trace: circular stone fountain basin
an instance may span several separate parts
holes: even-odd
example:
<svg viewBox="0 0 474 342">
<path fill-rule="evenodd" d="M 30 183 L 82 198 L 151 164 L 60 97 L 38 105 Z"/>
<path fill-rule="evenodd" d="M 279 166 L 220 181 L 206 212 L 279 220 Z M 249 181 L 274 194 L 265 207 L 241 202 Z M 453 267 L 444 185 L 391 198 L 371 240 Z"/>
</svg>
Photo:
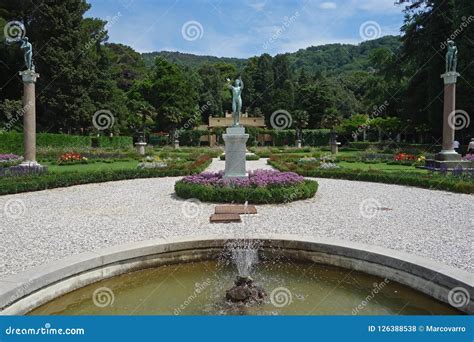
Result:
<svg viewBox="0 0 474 342">
<path fill-rule="evenodd" d="M 348 315 L 427 314 L 446 314 L 473 313 L 473 281 L 472 274 L 417 256 L 374 246 L 319 238 L 284 235 L 246 237 L 246 241 L 258 241 L 258 261 L 249 273 L 257 286 L 261 286 L 267 294 L 261 304 L 226 303 L 226 290 L 231 288 L 238 274 L 236 265 L 229 261 L 227 247 L 237 241 L 232 237 L 199 237 L 138 242 L 73 256 L 29 271 L 0 280 L 0 315 L 37 314 L 88 315 L 141 314 L 145 315 L 244 314 L 266 315 L 270 314 L 311 315 L 344 314 Z M 467 302 L 453 306 L 450 297 L 453 290 L 461 288 L 468 296 Z"/>
<path fill-rule="evenodd" d="M 239 305 L 225 301 L 224 297 L 226 290 L 231 287 L 235 278 L 236 270 L 232 265 L 223 265 L 215 261 L 206 261 L 169 265 L 134 272 L 118 276 L 89 285 L 60 297 L 30 312 L 31 315 L 357 315 L 441 315 L 460 314 L 455 309 L 430 297 L 401 284 L 355 271 L 350 271 L 337 267 L 317 264 L 299 263 L 279 260 L 259 262 L 251 273 L 256 282 L 268 292 L 263 304 Z"/>
</svg>

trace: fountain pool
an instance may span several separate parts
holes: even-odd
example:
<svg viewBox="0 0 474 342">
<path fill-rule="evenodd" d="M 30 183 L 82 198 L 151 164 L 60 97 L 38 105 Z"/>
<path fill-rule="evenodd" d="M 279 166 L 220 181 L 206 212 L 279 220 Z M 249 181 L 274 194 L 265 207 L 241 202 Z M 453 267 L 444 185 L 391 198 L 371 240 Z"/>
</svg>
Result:
<svg viewBox="0 0 474 342">
<path fill-rule="evenodd" d="M 250 305 L 236 305 L 225 300 L 224 293 L 232 286 L 236 276 L 236 269 L 235 265 L 212 260 L 169 265 L 137 271 L 107 279 L 76 290 L 45 304 L 30 312 L 30 315 L 355 315 L 438 315 L 461 314 L 457 310 L 428 296 L 401 284 L 359 272 L 336 267 L 311 263 L 262 261 L 254 265 L 252 275 L 258 285 L 264 288 L 267 295 L 263 303 Z"/>
</svg>

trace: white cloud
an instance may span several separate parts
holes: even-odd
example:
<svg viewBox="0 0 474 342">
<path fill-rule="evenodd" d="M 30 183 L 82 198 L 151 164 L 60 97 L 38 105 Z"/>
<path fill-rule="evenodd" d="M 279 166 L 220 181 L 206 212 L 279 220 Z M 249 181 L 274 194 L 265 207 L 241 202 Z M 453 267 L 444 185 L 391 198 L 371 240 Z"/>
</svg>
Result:
<svg viewBox="0 0 474 342">
<path fill-rule="evenodd" d="M 264 10 L 265 6 L 266 6 L 267 0 L 248 0 L 247 4 L 254 9 L 254 10 L 259 12 Z"/>
<path fill-rule="evenodd" d="M 320 4 L 320 8 L 323 9 L 335 9 L 337 8 L 337 4 L 334 2 L 324 2 Z"/>
</svg>

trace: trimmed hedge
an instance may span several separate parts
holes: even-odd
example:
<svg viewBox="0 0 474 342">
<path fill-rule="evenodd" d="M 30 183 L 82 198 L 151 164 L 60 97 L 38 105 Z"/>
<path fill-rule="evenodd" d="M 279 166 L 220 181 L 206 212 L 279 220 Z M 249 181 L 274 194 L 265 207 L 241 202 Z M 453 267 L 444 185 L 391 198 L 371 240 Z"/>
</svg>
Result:
<svg viewBox="0 0 474 342">
<path fill-rule="evenodd" d="M 403 152 L 407 152 L 415 154 L 426 153 L 435 153 L 441 151 L 441 145 L 427 144 L 404 143 L 404 142 L 396 143 L 398 142 L 377 142 L 360 141 L 356 142 L 348 142 L 346 146 L 345 145 L 346 150 L 353 149 L 361 151 L 361 150 L 365 150 L 371 147 L 388 152 L 392 151 L 393 152 L 397 150 L 403 150 Z"/>
<path fill-rule="evenodd" d="M 47 147 L 73 149 L 76 148 L 102 147 L 107 148 L 128 148 L 133 146 L 133 142 L 131 137 L 122 136 L 108 137 L 98 137 L 84 136 L 61 134 L 39 133 L 36 135 L 37 143 L 37 147 Z M 0 133 L 0 153 L 8 153 L 23 154 L 23 133 L 14 132 Z"/>
<path fill-rule="evenodd" d="M 6 177 L 0 178 L 0 195 L 43 190 L 84 184 L 117 181 L 131 179 L 145 178 L 166 177 L 175 177 L 184 176 L 196 173 L 200 173 L 210 165 L 211 160 L 208 156 L 207 159 L 194 162 L 188 168 L 176 169 L 135 169 L 109 170 L 86 172 L 77 172 L 49 173 L 41 175 L 16 177 Z"/>
<path fill-rule="evenodd" d="M 306 180 L 302 183 L 296 185 L 286 186 L 250 187 L 220 187 L 208 185 L 192 184 L 182 181 L 175 182 L 175 191 L 178 196 L 185 199 L 194 198 L 204 202 L 229 203 L 244 203 L 246 202 L 256 204 L 265 204 L 286 203 L 294 201 L 313 197 L 317 191 L 318 185 L 317 181 Z"/>
<path fill-rule="evenodd" d="M 246 161 L 255 161 L 260 159 L 261 158 L 257 155 L 255 154 L 251 155 L 253 154 L 250 154 L 246 155 Z M 225 154 L 224 154 L 220 156 L 219 159 L 224 161 L 225 159 Z"/>
<path fill-rule="evenodd" d="M 367 171 L 341 168 L 339 169 L 321 169 L 317 168 L 309 169 L 298 168 L 296 164 L 291 164 L 275 160 L 269 160 L 268 163 L 280 171 L 284 172 L 291 171 L 307 177 L 316 177 L 336 179 L 341 179 L 372 182 L 412 186 L 434 190 L 442 190 L 460 193 L 465 193 L 470 194 L 474 193 L 474 182 L 459 178 L 431 173 L 424 174 L 404 172 L 386 172 L 375 170 Z"/>
</svg>

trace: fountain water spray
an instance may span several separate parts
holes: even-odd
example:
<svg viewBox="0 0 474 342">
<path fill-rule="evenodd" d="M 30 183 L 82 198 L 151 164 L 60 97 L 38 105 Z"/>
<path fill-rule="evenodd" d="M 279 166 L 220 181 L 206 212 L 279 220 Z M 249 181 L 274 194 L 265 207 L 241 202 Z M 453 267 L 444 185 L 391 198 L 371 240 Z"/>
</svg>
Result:
<svg viewBox="0 0 474 342">
<path fill-rule="evenodd" d="M 231 258 L 237 268 L 238 274 L 233 287 L 226 292 L 226 299 L 234 302 L 246 304 L 253 303 L 262 303 L 266 295 L 264 289 L 254 284 L 251 273 L 253 267 L 258 261 L 258 254 L 259 242 L 252 240 L 241 240 L 228 246 L 231 252 Z"/>
</svg>

